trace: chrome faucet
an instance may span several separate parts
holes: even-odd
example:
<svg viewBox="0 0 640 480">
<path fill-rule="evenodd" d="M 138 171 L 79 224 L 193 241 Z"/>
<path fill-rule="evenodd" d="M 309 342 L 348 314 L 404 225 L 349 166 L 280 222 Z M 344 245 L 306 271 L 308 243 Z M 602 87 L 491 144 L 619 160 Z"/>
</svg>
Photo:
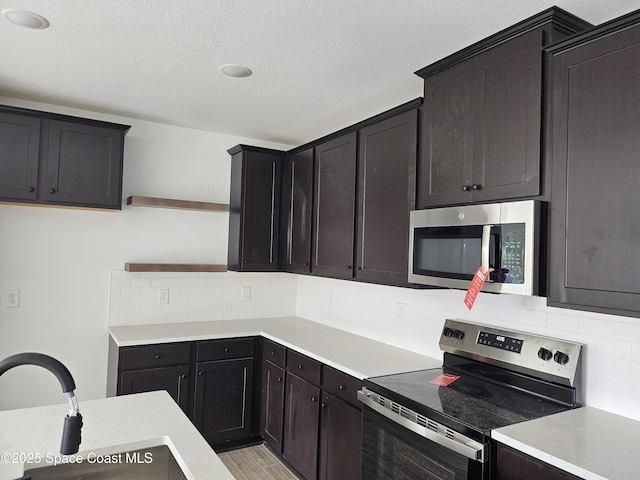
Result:
<svg viewBox="0 0 640 480">
<path fill-rule="evenodd" d="M 40 353 L 21 353 L 6 358 L 0 362 L 0 376 L 8 370 L 16 366 L 29 364 L 40 366 L 50 371 L 56 376 L 62 387 L 62 391 L 67 395 L 70 406 L 69 412 L 66 416 L 64 422 L 60 452 L 63 455 L 73 454 L 78 452 L 81 441 L 82 416 L 79 412 L 78 403 L 74 393 L 75 388 L 75 383 L 71 374 L 67 368 L 60 362 L 54 358 Z"/>
</svg>

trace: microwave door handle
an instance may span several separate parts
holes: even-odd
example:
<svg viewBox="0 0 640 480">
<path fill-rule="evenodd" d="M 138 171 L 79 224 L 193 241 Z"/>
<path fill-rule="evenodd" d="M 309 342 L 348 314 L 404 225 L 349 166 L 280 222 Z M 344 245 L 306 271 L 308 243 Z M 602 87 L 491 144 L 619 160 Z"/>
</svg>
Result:
<svg viewBox="0 0 640 480">
<path fill-rule="evenodd" d="M 481 254 L 481 258 L 482 272 L 485 273 L 489 271 L 490 267 L 490 246 L 491 232 L 494 225 L 484 225 L 482 235 Z"/>
</svg>

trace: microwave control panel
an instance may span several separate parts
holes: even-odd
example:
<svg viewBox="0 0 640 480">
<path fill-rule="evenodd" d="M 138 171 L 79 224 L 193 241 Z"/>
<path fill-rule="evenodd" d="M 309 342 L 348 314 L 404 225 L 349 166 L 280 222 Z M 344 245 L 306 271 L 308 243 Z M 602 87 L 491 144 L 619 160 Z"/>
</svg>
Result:
<svg viewBox="0 0 640 480">
<path fill-rule="evenodd" d="M 501 241 L 501 268 L 505 275 L 504 283 L 520 284 L 524 283 L 525 274 L 524 269 L 525 243 L 525 224 L 508 224 L 501 227 L 502 232 Z"/>
</svg>

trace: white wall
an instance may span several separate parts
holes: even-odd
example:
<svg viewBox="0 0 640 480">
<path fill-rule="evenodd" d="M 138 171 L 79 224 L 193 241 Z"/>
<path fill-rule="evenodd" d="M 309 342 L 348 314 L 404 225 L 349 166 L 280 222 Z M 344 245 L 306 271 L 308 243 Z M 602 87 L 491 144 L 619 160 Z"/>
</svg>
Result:
<svg viewBox="0 0 640 480">
<path fill-rule="evenodd" d="M 186 262 L 227 264 L 228 214 L 123 206 L 122 212 L 110 212 L 8 205 L 0 206 L 0 358 L 30 350 L 50 354 L 65 363 L 75 377 L 79 400 L 105 397 L 111 271 L 123 271 L 125 262 Z M 125 139 L 123 196 L 142 195 L 229 203 L 230 157 L 225 150 L 239 143 L 287 149 L 287 146 L 193 130 L 0 97 L 0 104 L 30 108 L 133 125 Z M 0 378 L 0 409 L 66 402 L 53 375 L 37 367 L 24 366 L 12 369 Z M 20 308 L 4 308 L 6 289 L 20 289 Z"/>
<path fill-rule="evenodd" d="M 583 355 L 583 385 L 586 398 L 585 404 L 640 420 L 640 319 L 547 307 L 545 298 L 508 295 L 480 294 L 471 313 L 463 303 L 464 292 L 457 290 L 419 290 L 373 285 L 307 276 L 297 276 L 297 316 L 329 325 L 437 358 L 442 358 L 438 343 L 444 320 L 450 318 L 472 321 L 574 341 L 585 344 Z"/>
</svg>

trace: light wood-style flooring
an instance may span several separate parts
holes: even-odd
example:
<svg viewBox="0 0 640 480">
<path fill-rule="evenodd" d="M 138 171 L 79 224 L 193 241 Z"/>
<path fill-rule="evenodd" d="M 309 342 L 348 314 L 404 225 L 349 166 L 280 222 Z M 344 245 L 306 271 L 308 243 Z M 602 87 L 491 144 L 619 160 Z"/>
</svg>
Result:
<svg viewBox="0 0 640 480">
<path fill-rule="evenodd" d="M 287 468 L 264 444 L 258 445 L 225 452 L 218 455 L 223 462 L 237 480 L 298 480 L 298 477 Z"/>
</svg>

